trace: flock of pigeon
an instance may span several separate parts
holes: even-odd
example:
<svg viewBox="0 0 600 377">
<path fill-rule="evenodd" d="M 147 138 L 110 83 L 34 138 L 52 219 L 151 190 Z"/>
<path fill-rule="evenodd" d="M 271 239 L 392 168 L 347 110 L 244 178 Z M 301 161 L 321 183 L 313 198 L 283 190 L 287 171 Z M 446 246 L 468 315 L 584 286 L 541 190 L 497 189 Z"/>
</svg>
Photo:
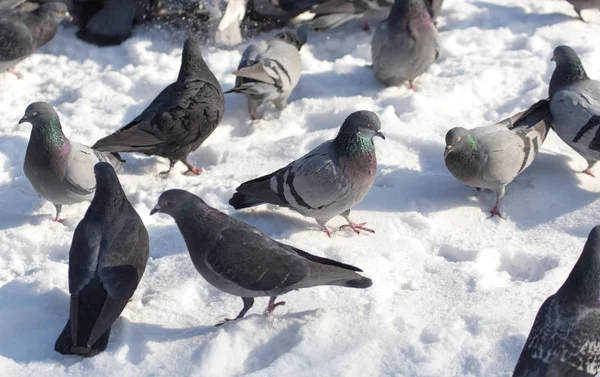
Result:
<svg viewBox="0 0 600 377">
<path fill-rule="evenodd" d="M 149 240 L 146 228 L 122 190 L 116 171 L 125 162 L 118 153 L 135 152 L 168 158 L 169 169 L 159 174 L 166 178 L 178 160 L 187 166 L 186 175 L 198 175 L 203 171 L 188 162 L 188 155 L 199 147 L 218 126 L 225 112 L 224 92 L 202 57 L 198 40 L 192 37 L 185 41 L 178 79 L 164 89 L 140 115 L 123 127 L 90 147 L 70 141 L 63 133 L 58 115 L 51 105 L 40 101 L 29 105 L 19 123 L 28 122 L 32 127 L 23 170 L 37 193 L 56 206 L 56 221 L 60 221 L 61 206 L 91 200 L 90 206 L 74 232 L 69 258 L 70 315 L 54 349 L 60 353 L 93 356 L 106 349 L 111 327 L 133 295 L 144 272 L 149 254 Z M 174 219 L 186 243 L 195 268 L 212 286 L 243 299 L 243 308 L 234 319 L 226 319 L 216 326 L 244 317 L 257 297 L 269 297 L 267 314 L 286 302 L 276 302 L 277 297 L 293 290 L 324 285 L 368 289 L 373 281 L 359 274 L 359 268 L 308 253 L 296 247 L 273 240 L 260 231 L 207 205 L 200 197 L 181 189 L 162 192 L 151 214 L 165 213 Z M 503 217 L 498 206 L 507 186 L 533 162 L 550 129 L 589 162 L 584 172 L 593 176 L 592 169 L 600 158 L 600 82 L 589 78 L 574 48 L 559 45 L 552 56 L 557 65 L 550 81 L 549 96 L 526 110 L 496 124 L 469 130 L 459 127 L 447 131 L 444 157 L 447 168 L 459 181 L 471 187 L 494 190 L 497 201 L 490 214 Z M 340 214 L 348 223 L 342 227 L 357 233 L 375 231 L 350 219 L 350 210 L 366 196 L 374 181 L 377 170 L 374 137 L 385 139 L 377 114 L 364 110 L 348 114 L 336 137 L 276 171 L 241 184 L 228 202 L 237 210 L 267 203 L 289 208 L 315 220 L 330 238 L 334 233 L 326 223 Z M 592 230 L 582 254 L 565 283 L 540 309 L 513 376 L 593 376 L 600 371 L 600 306 L 600 225 Z M 395 0 L 388 17 L 376 29 L 372 44 L 374 76 L 385 85 L 410 84 L 437 59 L 439 39 L 430 8 L 423 0 Z M 249 44 L 236 71 L 235 87 L 225 93 L 240 93 L 246 95 L 250 117 L 257 120 L 261 103 L 270 102 L 282 110 L 303 72 L 299 51 L 308 39 L 305 26 L 280 32 L 275 37 Z M 61 21 L 70 15 L 62 2 L 49 2 L 29 13 L 0 12 L 0 71 L 6 71 L 53 37 Z M 587 7 L 600 7 L 600 1 L 571 1 L 579 12 Z"/>
</svg>

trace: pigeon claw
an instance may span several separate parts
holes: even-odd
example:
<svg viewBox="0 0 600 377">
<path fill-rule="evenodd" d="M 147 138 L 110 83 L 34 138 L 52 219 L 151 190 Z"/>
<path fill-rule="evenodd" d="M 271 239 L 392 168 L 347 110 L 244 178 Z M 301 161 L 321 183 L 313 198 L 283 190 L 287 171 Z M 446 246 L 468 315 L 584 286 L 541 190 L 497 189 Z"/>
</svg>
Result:
<svg viewBox="0 0 600 377">
<path fill-rule="evenodd" d="M 281 302 L 272 303 L 272 304 L 270 303 L 267 308 L 267 313 L 268 315 L 272 315 L 273 312 L 276 307 L 281 306 L 283 306 L 287 303 L 284 301 L 279 301 Z"/>
<path fill-rule="evenodd" d="M 9 72 L 17 77 L 17 79 L 22 79 L 21 73 L 20 75 L 18 72 L 11 68 L 7 71 Z"/>
<path fill-rule="evenodd" d="M 329 230 L 326 226 L 322 226 L 321 229 L 321 230 L 327 234 L 329 238 L 331 238 L 333 233 L 335 233 L 335 231 L 333 231 L 333 232 Z"/>
<path fill-rule="evenodd" d="M 345 228 L 351 228 L 356 234 L 360 234 L 360 230 L 361 230 L 374 234 L 375 232 L 374 230 L 366 227 L 365 228 L 366 222 L 358 224 L 354 223 L 353 223 L 342 225 L 339 229 L 341 230 Z"/>
<path fill-rule="evenodd" d="M 203 171 L 202 169 L 195 167 L 191 166 L 188 170 L 183 173 L 182 174 L 186 176 L 200 175 Z"/>
<path fill-rule="evenodd" d="M 501 213 L 497 205 L 490 211 L 491 214 L 491 218 L 493 218 L 496 214 L 499 218 L 504 219 L 505 219 L 503 215 Z"/>
<path fill-rule="evenodd" d="M 588 168 L 584 170 L 583 173 L 584 173 L 591 176 L 592 177 L 596 178 L 596 177 L 592 171 Z"/>
<path fill-rule="evenodd" d="M 219 327 L 225 324 L 225 323 L 232 322 L 236 321 L 236 319 L 225 318 L 224 320 L 214 325 L 215 327 Z"/>
</svg>

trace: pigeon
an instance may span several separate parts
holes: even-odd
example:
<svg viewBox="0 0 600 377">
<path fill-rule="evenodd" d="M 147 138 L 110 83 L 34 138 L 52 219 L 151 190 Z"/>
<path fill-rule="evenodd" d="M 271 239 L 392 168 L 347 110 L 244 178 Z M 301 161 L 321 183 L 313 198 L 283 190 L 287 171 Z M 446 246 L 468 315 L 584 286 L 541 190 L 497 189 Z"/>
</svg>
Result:
<svg viewBox="0 0 600 377">
<path fill-rule="evenodd" d="M 359 224 L 352 222 L 349 216 L 351 209 L 365 197 L 374 182 L 377 164 L 373 137 L 386 138 L 380 131 L 381 126 L 378 116 L 370 111 L 357 111 L 348 116 L 342 125 L 336 138 L 325 142 L 299 159 L 272 173 L 244 183 L 238 187 L 229 202 L 235 209 L 240 209 L 268 203 L 290 208 L 305 216 L 314 218 L 322 229 L 330 237 L 332 233 L 325 224 L 335 216 L 341 215 L 349 223 L 340 228 L 348 227 L 358 234 L 360 229 L 374 234 L 373 229 L 365 228 L 365 223 Z"/>
<path fill-rule="evenodd" d="M 568 46 L 558 46 L 554 51 L 554 55 L 552 59 L 557 63 L 549 85 L 550 108 L 553 118 L 553 128 L 560 138 L 587 160 L 588 166 L 583 172 L 594 177 L 592 169 L 600 158 L 600 82 L 589 78 L 575 50 Z"/>
<path fill-rule="evenodd" d="M 600 294 L 600 226 L 595 226 L 590 233 L 581 255 L 564 283 L 555 294 L 547 298 L 538 311 L 530 333 L 514 370 L 513 377 L 593 377 L 600 372 L 600 349 L 598 345 L 600 341 L 600 308 L 598 301 Z"/>
<path fill-rule="evenodd" d="M 69 255 L 69 275 L 70 309 L 69 320 L 56 341 L 55 350 L 62 354 L 75 354 L 87 357 L 94 356 L 105 350 L 109 339 L 111 327 L 123 310 L 134 293 L 143 275 L 149 255 L 149 240 L 148 233 L 141 219 L 126 197 L 112 166 L 104 161 L 94 165 L 97 188 L 93 199 L 84 217 L 75 229 Z"/>
<path fill-rule="evenodd" d="M 459 127 L 449 130 L 446 135 L 445 164 L 452 175 L 465 185 L 493 190 L 496 194 L 496 203 L 491 212 L 492 217 L 496 215 L 503 218 L 499 208 L 499 203 L 505 193 L 505 187 L 511 182 L 532 163 L 546 137 L 552 122 L 548 100 L 542 100 L 535 104 L 531 108 L 508 119 L 493 125 L 485 127 L 479 127 L 469 130 Z"/>
<path fill-rule="evenodd" d="M 326 285 L 331 285 L 354 288 L 369 288 L 372 284 L 372 280 L 357 273 L 363 271 L 358 268 L 325 258 L 313 255 L 292 246 L 275 241 L 248 224 L 237 220 L 207 205 L 201 198 L 183 190 L 175 189 L 163 192 L 160 196 L 157 204 L 150 213 L 164 213 L 173 217 L 186 243 L 192 262 L 199 273 L 212 285 L 222 291 L 243 298 L 243 308 L 234 320 L 242 318 L 253 305 L 255 297 L 270 297 L 267 309 L 269 315 L 278 306 L 286 302 L 275 302 L 276 297 L 297 289 Z M 218 326 L 232 319 L 225 319 Z"/>
<path fill-rule="evenodd" d="M 373 65 L 372 68 L 375 78 L 386 86 L 398 86 L 407 81 L 409 82 L 410 88 L 414 90 L 413 80 L 426 71 L 429 67 L 439 57 L 439 41 L 438 32 L 432 21 L 429 11 L 423 0 L 396 0 L 391 9 L 389 17 L 379 24 L 373 36 L 371 47 Z"/>
<path fill-rule="evenodd" d="M 36 10 L 29 12 L 21 12 L 6 10 L 0 12 L 0 72 L 8 70 L 50 41 L 56 34 L 59 26 L 62 21 L 70 18 L 66 5 L 61 2 L 49 2 L 41 4 Z"/>
<path fill-rule="evenodd" d="M 433 21 L 435 21 L 439 15 L 440 13 L 443 2 L 443 0 L 425 0 L 425 4 L 427 5 L 430 15 Z"/>
<path fill-rule="evenodd" d="M 122 163 L 118 156 L 97 151 L 87 146 L 71 141 L 64 135 L 58 115 L 51 105 L 43 102 L 36 102 L 29 105 L 19 123 L 29 122 L 33 126 L 24 161 L 24 170 L 25 174 L 38 194 L 53 204 L 56 209 L 55 221 L 60 221 L 62 206 L 81 202 L 92 199 L 96 186 L 93 171 L 94 165 L 99 162 L 109 162 L 117 169 Z"/>
<path fill-rule="evenodd" d="M 234 88 L 224 93 L 241 93 L 246 95 L 248 108 L 251 119 L 254 120 L 258 118 L 257 108 L 265 101 L 272 101 L 278 110 L 286 107 L 288 98 L 300 79 L 302 67 L 299 51 L 306 41 L 306 34 L 302 27 L 295 31 L 291 30 L 283 31 L 271 39 L 254 43 L 248 46 L 244 52 L 237 70 L 232 73 L 237 76 Z"/>
<path fill-rule="evenodd" d="M 572 4 L 579 17 L 581 21 L 585 21 L 582 16 L 581 12 L 582 10 L 591 9 L 600 9 L 600 0 L 566 0 L 571 4 Z"/>
<path fill-rule="evenodd" d="M 190 38 L 184 43 L 181 68 L 176 82 L 166 87 L 141 114 L 120 130 L 96 142 L 93 147 L 101 151 L 112 152 L 139 152 L 148 155 L 156 155 L 169 158 L 169 169 L 159 174 L 166 177 L 176 162 L 181 160 L 188 168 L 184 175 L 199 174 L 203 171 L 193 166 L 187 159 L 189 154 L 200 146 L 210 135 L 222 120 L 224 112 L 224 99 L 221 86 L 201 56 L 198 39 Z"/>
</svg>

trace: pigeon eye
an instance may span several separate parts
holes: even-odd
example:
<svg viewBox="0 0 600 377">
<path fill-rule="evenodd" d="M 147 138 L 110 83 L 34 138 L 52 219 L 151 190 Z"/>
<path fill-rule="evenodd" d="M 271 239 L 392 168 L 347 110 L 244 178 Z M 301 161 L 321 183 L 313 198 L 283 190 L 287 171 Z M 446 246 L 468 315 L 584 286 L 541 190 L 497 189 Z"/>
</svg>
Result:
<svg viewBox="0 0 600 377">
<path fill-rule="evenodd" d="M 369 124 L 366 126 L 370 129 L 373 127 L 371 126 L 373 125 Z"/>
<path fill-rule="evenodd" d="M 169 207 L 173 205 L 174 204 L 170 201 L 168 201 L 165 203 L 167 207 Z"/>
<path fill-rule="evenodd" d="M 33 117 L 37 116 L 37 112 L 33 112 L 32 116 L 35 116 Z"/>
</svg>

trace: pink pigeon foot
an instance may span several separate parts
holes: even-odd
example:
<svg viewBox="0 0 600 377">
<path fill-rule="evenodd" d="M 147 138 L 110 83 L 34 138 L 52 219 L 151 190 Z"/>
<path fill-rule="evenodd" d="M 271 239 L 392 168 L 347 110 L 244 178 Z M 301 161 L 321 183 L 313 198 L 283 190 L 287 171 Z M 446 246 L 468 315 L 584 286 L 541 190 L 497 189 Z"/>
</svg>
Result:
<svg viewBox="0 0 600 377">
<path fill-rule="evenodd" d="M 595 176 L 589 168 L 587 169 L 586 169 L 582 172 L 588 175 L 590 175 L 590 176 L 595 178 Z"/>
<path fill-rule="evenodd" d="M 503 215 L 501 214 L 499 210 L 498 205 L 494 205 L 496 206 L 490 212 L 492 216 L 490 217 L 494 217 L 496 215 L 501 218 L 504 219 L 505 219 Z"/>
<path fill-rule="evenodd" d="M 321 226 L 321 230 L 327 234 L 329 238 L 331 238 L 333 233 L 336 233 L 331 231 L 325 226 Z"/>
<path fill-rule="evenodd" d="M 8 72 L 9 72 L 16 76 L 17 78 L 18 79 L 22 79 L 22 77 L 19 73 L 12 69 L 9 69 Z"/>
<path fill-rule="evenodd" d="M 272 315 L 273 312 L 276 307 L 280 306 L 284 306 L 286 303 L 285 301 L 282 301 L 274 303 L 269 302 L 269 304 L 267 308 L 267 313 L 268 315 Z"/>
<path fill-rule="evenodd" d="M 189 169 L 183 173 L 182 174 L 186 176 L 200 175 L 203 171 L 202 169 L 192 166 Z"/>
<path fill-rule="evenodd" d="M 360 230 L 362 230 L 371 233 L 375 234 L 375 231 L 369 228 L 365 227 L 366 223 L 366 222 L 358 224 L 354 223 L 347 224 L 340 226 L 339 230 L 346 228 L 351 228 L 356 234 L 360 234 Z"/>
<path fill-rule="evenodd" d="M 368 20 L 364 20 L 362 29 L 366 32 L 370 31 L 370 26 Z"/>
<path fill-rule="evenodd" d="M 415 92 L 416 92 L 416 89 L 412 81 L 409 81 L 409 85 L 411 90 Z"/>
</svg>

